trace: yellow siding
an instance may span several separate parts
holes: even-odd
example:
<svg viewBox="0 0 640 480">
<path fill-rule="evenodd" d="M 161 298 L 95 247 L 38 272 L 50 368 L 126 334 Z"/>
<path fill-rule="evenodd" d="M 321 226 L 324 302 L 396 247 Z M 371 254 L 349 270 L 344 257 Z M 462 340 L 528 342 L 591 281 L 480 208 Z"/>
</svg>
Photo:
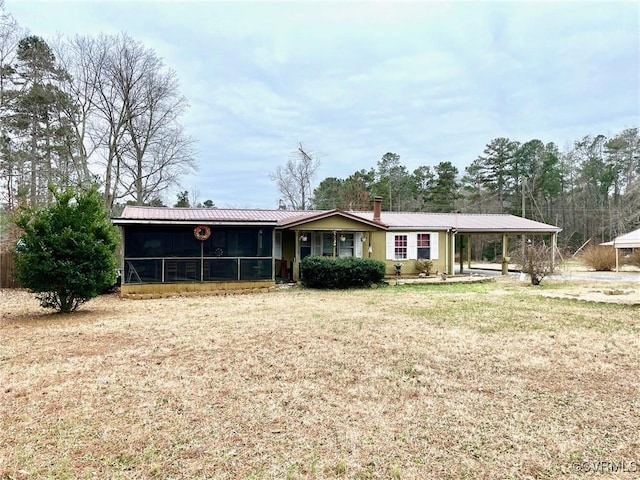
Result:
<svg viewBox="0 0 640 480">
<path fill-rule="evenodd" d="M 366 231 L 373 228 L 362 223 L 346 218 L 335 215 L 331 217 L 318 220 L 306 223 L 302 226 L 296 227 L 296 230 L 302 231 L 325 230 L 338 231 L 342 230 L 349 231 Z"/>
<path fill-rule="evenodd" d="M 395 265 L 396 261 L 386 259 L 386 231 L 372 232 L 371 240 L 372 246 L 372 253 L 367 257 L 386 262 L 386 275 L 395 275 Z M 446 232 L 439 232 L 438 239 L 438 259 L 433 261 L 433 274 L 437 271 L 441 273 L 445 271 L 445 261 L 447 236 Z M 419 273 L 415 267 L 415 260 L 404 260 L 400 262 L 403 266 L 401 271 L 403 275 L 416 275 Z"/>
</svg>

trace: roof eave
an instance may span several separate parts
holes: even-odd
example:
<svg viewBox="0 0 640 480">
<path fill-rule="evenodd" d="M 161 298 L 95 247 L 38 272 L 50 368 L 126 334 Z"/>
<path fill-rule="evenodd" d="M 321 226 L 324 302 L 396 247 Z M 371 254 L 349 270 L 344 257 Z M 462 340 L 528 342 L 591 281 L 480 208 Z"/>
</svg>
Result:
<svg viewBox="0 0 640 480">
<path fill-rule="evenodd" d="M 457 228 L 457 233 L 482 233 L 491 234 L 508 233 L 513 235 L 530 234 L 552 234 L 561 232 L 563 230 L 561 228 L 549 229 L 542 229 L 534 228 L 530 229 L 514 228 L 515 229 L 507 228 L 499 228 L 491 229 L 490 231 L 485 228 Z"/>
<path fill-rule="evenodd" d="M 455 228 L 451 226 L 444 226 L 430 225 L 428 226 L 389 226 L 388 229 L 390 231 L 449 231 Z"/>
<path fill-rule="evenodd" d="M 383 230 L 387 230 L 388 226 L 379 222 L 367 220 L 359 216 L 350 214 L 346 212 L 338 210 L 333 210 L 331 211 L 323 212 L 319 214 L 300 219 L 300 218 L 290 222 L 285 221 L 279 224 L 279 227 L 283 229 L 296 227 L 333 216 L 339 216 L 367 225 Z"/>
</svg>

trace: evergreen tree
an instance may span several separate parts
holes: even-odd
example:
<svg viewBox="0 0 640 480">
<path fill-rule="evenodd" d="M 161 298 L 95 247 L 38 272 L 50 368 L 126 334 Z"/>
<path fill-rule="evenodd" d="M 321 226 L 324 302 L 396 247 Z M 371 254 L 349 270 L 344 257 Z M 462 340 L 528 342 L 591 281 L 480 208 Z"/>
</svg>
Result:
<svg viewBox="0 0 640 480">
<path fill-rule="evenodd" d="M 187 190 L 180 192 L 177 195 L 177 201 L 174 205 L 174 207 L 179 208 L 186 208 L 190 207 L 189 194 Z"/>
<path fill-rule="evenodd" d="M 420 166 L 414 170 L 412 177 L 414 188 L 414 194 L 415 204 L 418 210 L 430 211 L 430 190 L 434 180 L 434 176 L 430 166 Z"/>
<path fill-rule="evenodd" d="M 66 112 L 74 112 L 74 107 L 70 97 L 61 90 L 59 85 L 68 80 L 67 74 L 57 66 L 55 57 L 49 45 L 39 36 L 27 36 L 18 42 L 14 81 L 22 85 L 22 91 L 14 92 L 8 106 L 12 112 L 10 116 L 10 126 L 13 133 L 12 142 L 16 151 L 15 156 L 19 162 L 15 170 L 21 173 L 18 179 L 18 190 L 21 194 L 23 204 L 27 203 L 32 206 L 43 205 L 54 199 L 47 187 L 50 182 L 64 187 L 77 184 L 77 174 L 72 161 L 73 152 L 77 149 Z"/>
<path fill-rule="evenodd" d="M 70 188 L 60 193 L 51 188 L 55 203 L 49 207 L 25 209 L 21 213 L 16 224 L 23 230 L 15 250 L 15 262 L 18 281 L 26 288 L 35 293 L 42 306 L 64 312 L 72 312 L 81 304 L 97 296 L 108 287 L 112 286 L 116 279 L 116 262 L 114 254 L 119 242 L 118 232 L 110 221 L 101 196 L 95 187 L 85 192 L 77 193 Z"/>
<path fill-rule="evenodd" d="M 373 169 L 368 170 L 362 169 L 347 177 L 342 186 L 342 200 L 344 209 L 353 210 L 359 210 L 363 211 L 370 209 L 370 202 L 373 195 L 373 186 L 375 177 L 375 173 Z"/>
<path fill-rule="evenodd" d="M 479 157 L 484 170 L 483 174 L 486 186 L 497 193 L 499 205 L 499 214 L 505 211 L 505 202 L 508 195 L 513 184 L 513 164 L 516 151 L 518 147 L 517 143 L 501 137 L 493 140 L 487 145 L 484 151 L 484 157 Z"/>
<path fill-rule="evenodd" d="M 333 177 L 327 177 L 314 189 L 313 196 L 313 208 L 321 210 L 338 209 L 343 209 L 345 208 L 343 200 L 342 189 L 343 191 L 344 180 Z"/>
<path fill-rule="evenodd" d="M 373 188 L 373 194 L 383 196 L 383 209 L 390 211 L 410 210 L 413 202 L 414 182 L 406 167 L 400 163 L 400 155 L 394 153 L 388 152 L 378 161 L 376 175 L 376 182 Z"/>
<path fill-rule="evenodd" d="M 430 203 L 432 207 L 429 211 L 436 212 L 453 212 L 456 208 L 455 203 L 459 196 L 460 185 L 457 179 L 458 175 L 458 169 L 452 163 L 448 162 L 440 162 L 435 168 L 435 178 L 433 182 L 433 186 L 430 191 Z"/>
</svg>

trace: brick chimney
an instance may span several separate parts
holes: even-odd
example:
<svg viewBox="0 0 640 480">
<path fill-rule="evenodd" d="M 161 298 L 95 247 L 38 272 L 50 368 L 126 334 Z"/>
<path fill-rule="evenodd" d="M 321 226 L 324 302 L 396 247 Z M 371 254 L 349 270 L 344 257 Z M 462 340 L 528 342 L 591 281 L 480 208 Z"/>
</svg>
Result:
<svg viewBox="0 0 640 480">
<path fill-rule="evenodd" d="M 380 221 L 381 211 L 382 201 L 382 197 L 380 196 L 376 196 L 375 195 L 374 200 L 373 221 Z"/>
</svg>

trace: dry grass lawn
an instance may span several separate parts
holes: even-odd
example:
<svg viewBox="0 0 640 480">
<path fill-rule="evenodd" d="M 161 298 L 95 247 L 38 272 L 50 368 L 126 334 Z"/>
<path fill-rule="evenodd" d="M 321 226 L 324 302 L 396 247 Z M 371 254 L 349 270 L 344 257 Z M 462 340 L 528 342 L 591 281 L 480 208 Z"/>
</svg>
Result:
<svg viewBox="0 0 640 480">
<path fill-rule="evenodd" d="M 640 474 L 640 308 L 543 298 L 538 292 L 563 288 L 553 282 L 538 289 L 506 279 L 495 283 L 471 285 L 410 285 L 351 291 L 282 290 L 271 293 L 221 297 L 188 297 L 135 301 L 106 296 L 90 302 L 74 315 L 45 314 L 25 292 L 0 291 L 0 478 L 64 478 L 361 479 L 474 479 L 577 478 L 596 473 L 598 478 L 638 478 Z"/>
</svg>

